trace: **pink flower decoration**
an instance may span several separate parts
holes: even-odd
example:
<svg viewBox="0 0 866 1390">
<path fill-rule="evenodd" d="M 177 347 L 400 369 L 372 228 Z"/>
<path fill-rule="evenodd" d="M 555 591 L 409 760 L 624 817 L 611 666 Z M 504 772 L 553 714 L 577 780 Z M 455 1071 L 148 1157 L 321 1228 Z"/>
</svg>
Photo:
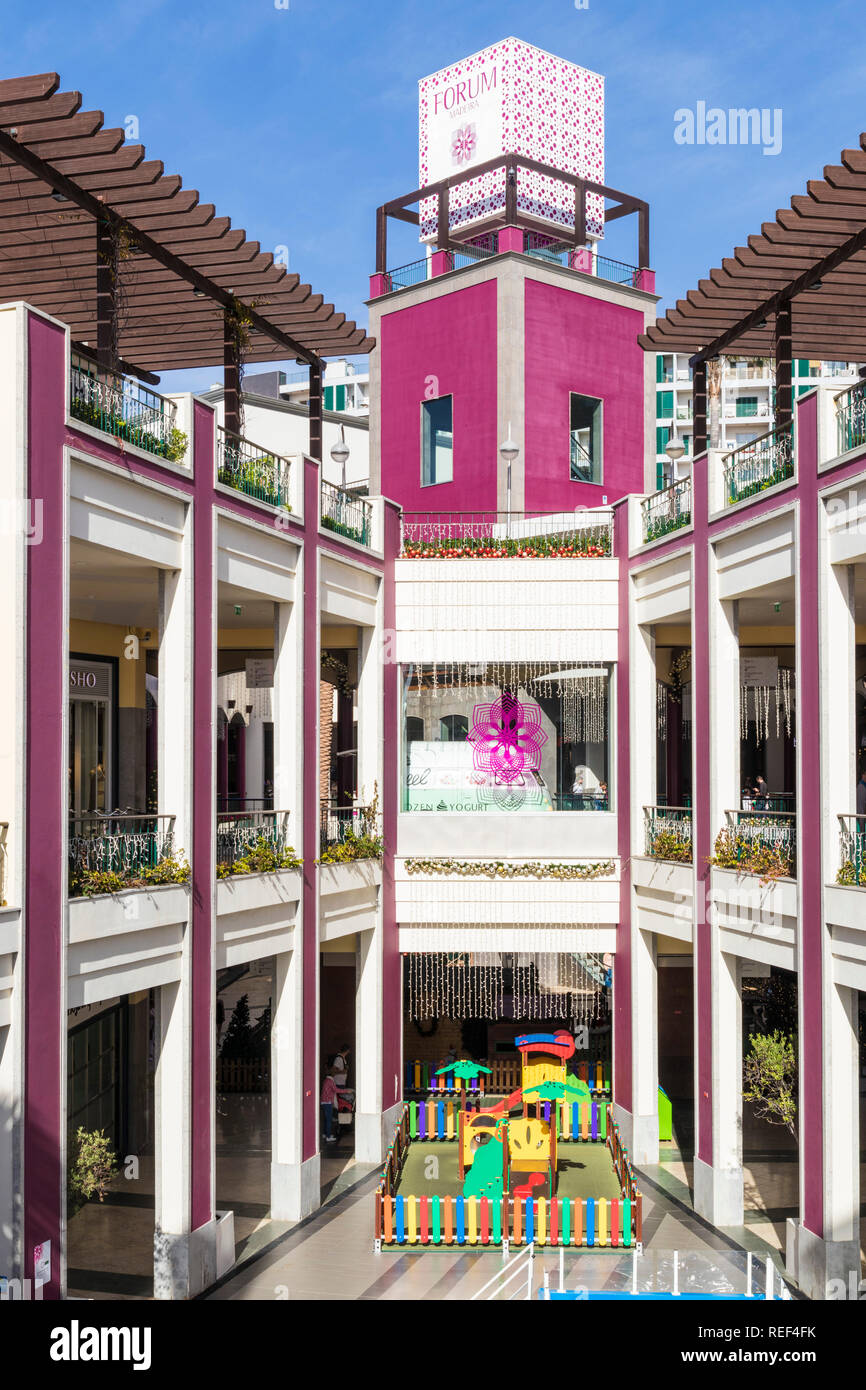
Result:
<svg viewBox="0 0 866 1390">
<path fill-rule="evenodd" d="M 510 692 L 506 691 L 491 704 L 479 704 L 474 707 L 472 728 L 466 739 L 473 744 L 473 763 L 476 770 L 493 775 L 498 782 L 506 784 L 523 783 L 523 771 L 538 770 L 541 765 L 541 749 L 547 741 L 547 735 L 541 725 L 541 711 L 535 702 L 522 703 Z"/>
<path fill-rule="evenodd" d="M 452 140 L 451 152 L 453 161 L 459 165 L 470 160 L 476 147 L 476 129 L 474 124 L 468 124 L 457 130 Z"/>
</svg>

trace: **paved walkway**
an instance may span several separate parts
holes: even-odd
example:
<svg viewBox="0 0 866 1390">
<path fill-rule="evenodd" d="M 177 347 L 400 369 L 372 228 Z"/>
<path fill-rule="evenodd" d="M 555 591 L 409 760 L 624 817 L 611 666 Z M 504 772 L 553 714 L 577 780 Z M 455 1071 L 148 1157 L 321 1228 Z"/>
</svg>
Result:
<svg viewBox="0 0 866 1390">
<path fill-rule="evenodd" d="M 221 1285 L 202 1297 L 211 1300 L 466 1300 L 502 1267 L 499 1253 L 467 1249 L 413 1250 L 375 1255 L 372 1249 L 373 1193 L 379 1177 L 378 1167 L 359 1177 L 358 1167 L 351 1170 L 356 1180 L 319 1211 L 284 1234 L 229 1276 Z M 642 1173 L 640 1183 L 644 1196 L 644 1272 L 658 1266 L 663 1283 L 675 1249 L 706 1271 L 717 1267 L 727 1271 L 733 1281 L 742 1277 L 747 1247 L 767 1254 L 768 1246 L 751 1232 L 721 1234 L 699 1219 L 675 1193 L 662 1187 L 663 1171 Z M 632 1256 L 615 1251 L 577 1252 L 567 1252 L 566 1283 L 594 1288 L 627 1286 Z M 540 1252 L 538 1278 L 545 1268 L 556 1279 L 559 1254 Z"/>
</svg>

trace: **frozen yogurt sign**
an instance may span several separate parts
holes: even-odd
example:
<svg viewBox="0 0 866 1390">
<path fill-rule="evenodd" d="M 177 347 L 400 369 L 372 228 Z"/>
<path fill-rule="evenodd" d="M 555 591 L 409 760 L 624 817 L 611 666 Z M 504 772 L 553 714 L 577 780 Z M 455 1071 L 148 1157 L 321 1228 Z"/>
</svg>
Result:
<svg viewBox="0 0 866 1390">
<path fill-rule="evenodd" d="M 604 181 L 604 78 L 512 37 L 425 78 L 419 84 L 419 180 L 423 187 L 507 154 L 517 154 L 599 183 Z M 573 194 L 570 186 L 518 167 L 517 209 L 541 220 L 566 227 L 573 226 Z M 505 167 L 468 180 L 450 194 L 450 225 L 453 231 L 502 212 L 505 205 Z M 421 240 L 434 240 L 436 231 L 436 200 L 427 198 L 421 205 Z M 588 200 L 588 233 L 595 238 L 603 234 L 602 201 L 596 194 Z"/>
</svg>

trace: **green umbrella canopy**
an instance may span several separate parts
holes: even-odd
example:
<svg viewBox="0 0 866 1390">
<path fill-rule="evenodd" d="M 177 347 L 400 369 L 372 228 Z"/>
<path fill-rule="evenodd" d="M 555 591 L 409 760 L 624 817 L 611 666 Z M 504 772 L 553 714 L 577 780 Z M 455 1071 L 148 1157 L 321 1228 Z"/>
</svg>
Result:
<svg viewBox="0 0 866 1390">
<path fill-rule="evenodd" d="M 524 1097 L 534 1096 L 542 1100 L 559 1100 L 571 1096 L 586 1099 L 588 1094 L 585 1088 L 574 1086 L 562 1082 L 548 1081 L 537 1086 L 526 1088 L 523 1092 Z"/>
<path fill-rule="evenodd" d="M 465 1059 L 456 1060 L 453 1064 L 444 1066 L 436 1071 L 435 1075 L 452 1074 L 461 1079 L 471 1079 L 480 1073 L 491 1074 L 491 1069 Z"/>
</svg>

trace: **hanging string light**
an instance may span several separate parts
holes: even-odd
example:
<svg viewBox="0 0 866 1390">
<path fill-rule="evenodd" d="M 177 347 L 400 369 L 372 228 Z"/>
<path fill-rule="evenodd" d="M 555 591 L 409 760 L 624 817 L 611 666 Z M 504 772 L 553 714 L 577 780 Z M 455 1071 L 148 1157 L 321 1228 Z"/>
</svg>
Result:
<svg viewBox="0 0 866 1390">
<path fill-rule="evenodd" d="M 604 1019 L 609 1009 L 609 989 L 605 983 L 607 976 L 602 957 L 596 953 L 530 952 L 514 954 L 511 969 L 512 1016 L 515 1021 L 536 1019 L 573 1020 L 576 1025 L 590 1025 Z M 499 953 L 472 953 L 453 951 L 410 953 L 408 971 L 409 1017 L 421 1021 L 437 1018 L 498 1020 L 505 1016 L 505 975 L 503 959 Z"/>
</svg>

